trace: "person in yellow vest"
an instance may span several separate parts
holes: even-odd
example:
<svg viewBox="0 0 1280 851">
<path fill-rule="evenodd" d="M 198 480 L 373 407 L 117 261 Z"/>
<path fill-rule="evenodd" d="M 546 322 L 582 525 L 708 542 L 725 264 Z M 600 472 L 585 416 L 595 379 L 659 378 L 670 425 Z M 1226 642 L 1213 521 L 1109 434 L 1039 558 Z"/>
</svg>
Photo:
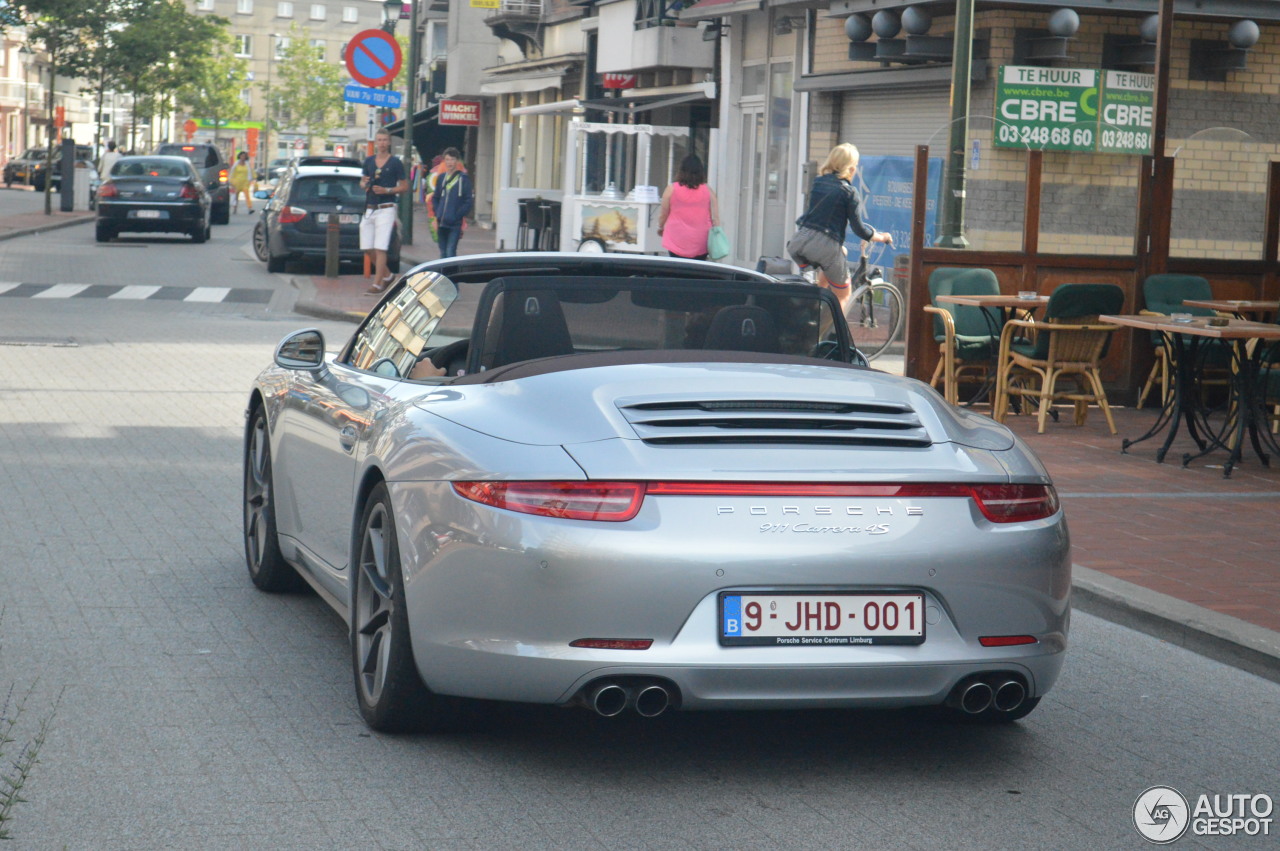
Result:
<svg viewBox="0 0 1280 851">
<path fill-rule="evenodd" d="M 232 213 L 236 212 L 240 196 L 243 194 L 248 212 L 252 214 L 253 208 L 251 188 L 253 181 L 253 175 L 246 150 L 241 152 L 237 156 L 237 161 L 231 168 L 228 180 L 233 194 L 232 205 Z"/>
</svg>

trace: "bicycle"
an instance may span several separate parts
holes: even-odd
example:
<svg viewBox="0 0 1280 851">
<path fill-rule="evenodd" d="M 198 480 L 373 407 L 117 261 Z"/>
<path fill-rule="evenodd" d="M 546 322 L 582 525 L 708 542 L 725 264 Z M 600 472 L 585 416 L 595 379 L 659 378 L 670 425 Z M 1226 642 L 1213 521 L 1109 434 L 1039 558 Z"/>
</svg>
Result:
<svg viewBox="0 0 1280 851">
<path fill-rule="evenodd" d="M 844 313 L 856 345 L 870 361 L 882 354 L 897 341 L 904 324 L 905 300 L 900 290 L 883 278 L 883 271 L 879 266 L 869 265 L 869 243 L 863 243 L 860 261 L 850 277 L 853 291 L 845 305 Z"/>
<path fill-rule="evenodd" d="M 844 316 L 849 325 L 854 343 L 868 361 L 874 360 L 898 340 L 904 324 L 905 306 L 904 296 L 896 286 L 884 280 L 882 268 L 869 264 L 870 243 L 863 242 L 859 263 L 852 270 L 850 282 L 852 293 L 844 303 Z M 806 265 L 800 274 L 811 283 L 815 282 L 816 270 Z"/>
</svg>

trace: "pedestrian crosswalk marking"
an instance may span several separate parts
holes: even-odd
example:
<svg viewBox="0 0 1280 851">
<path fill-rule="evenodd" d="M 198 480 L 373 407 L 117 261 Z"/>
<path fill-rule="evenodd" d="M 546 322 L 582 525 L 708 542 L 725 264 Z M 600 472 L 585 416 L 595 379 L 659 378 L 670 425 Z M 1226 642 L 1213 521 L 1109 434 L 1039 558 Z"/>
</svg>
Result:
<svg viewBox="0 0 1280 851">
<path fill-rule="evenodd" d="M 149 285 L 110 285 L 75 283 L 47 284 L 0 282 L 0 297 L 19 298 L 68 299 L 163 300 L 210 304 L 267 304 L 272 300 L 273 291 L 269 289 L 206 286 L 202 287 L 180 287 Z"/>
<path fill-rule="evenodd" d="M 215 303 L 222 302 L 226 296 L 230 293 L 230 288 L 218 287 L 200 287 L 195 289 L 183 300 L 187 302 L 208 302 Z"/>
<path fill-rule="evenodd" d="M 71 298 L 89 287 L 89 284 L 56 284 L 41 292 L 34 294 L 31 298 Z"/>
<path fill-rule="evenodd" d="M 139 300 L 148 298 L 159 290 L 160 286 L 130 285 L 124 287 L 119 291 L 108 296 L 109 299 L 120 299 Z"/>
</svg>

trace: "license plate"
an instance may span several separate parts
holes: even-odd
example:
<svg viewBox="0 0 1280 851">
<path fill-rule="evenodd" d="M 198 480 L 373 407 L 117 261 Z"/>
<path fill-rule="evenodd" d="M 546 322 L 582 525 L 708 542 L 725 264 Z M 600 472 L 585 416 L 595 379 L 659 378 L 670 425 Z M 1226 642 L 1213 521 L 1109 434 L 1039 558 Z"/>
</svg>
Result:
<svg viewBox="0 0 1280 851">
<path fill-rule="evenodd" d="M 827 646 L 910 645 L 924 643 L 924 596 L 911 593 L 877 594 L 849 593 L 749 593 L 721 592 L 719 642 L 726 646 Z"/>
<path fill-rule="evenodd" d="M 339 224 L 358 224 L 360 220 L 360 214 L 338 214 L 338 218 Z M 317 213 L 316 218 L 318 223 L 328 223 L 330 219 L 330 214 L 326 213 Z"/>
<path fill-rule="evenodd" d="M 167 211 L 151 210 L 147 210 L 139 210 L 131 211 L 131 215 L 136 218 L 147 219 L 156 219 L 167 218 Z"/>
</svg>

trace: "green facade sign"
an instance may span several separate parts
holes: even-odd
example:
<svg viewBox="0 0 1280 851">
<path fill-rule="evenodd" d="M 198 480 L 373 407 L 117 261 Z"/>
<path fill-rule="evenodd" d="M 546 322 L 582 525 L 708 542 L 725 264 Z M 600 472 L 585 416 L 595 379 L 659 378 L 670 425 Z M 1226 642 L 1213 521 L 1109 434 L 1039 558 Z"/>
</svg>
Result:
<svg viewBox="0 0 1280 851">
<path fill-rule="evenodd" d="M 1091 69 L 1076 69 L 1029 66 L 1002 66 L 996 89 L 996 112 L 997 124 L 994 143 L 996 147 L 1060 151 L 1094 151 L 1096 147 L 1098 95 L 1098 71 Z"/>
<path fill-rule="evenodd" d="M 1098 152 L 1149 155 L 1153 150 L 1153 119 L 1155 75 L 1109 70 L 1104 72 L 1104 81 L 1099 110 Z"/>
</svg>

